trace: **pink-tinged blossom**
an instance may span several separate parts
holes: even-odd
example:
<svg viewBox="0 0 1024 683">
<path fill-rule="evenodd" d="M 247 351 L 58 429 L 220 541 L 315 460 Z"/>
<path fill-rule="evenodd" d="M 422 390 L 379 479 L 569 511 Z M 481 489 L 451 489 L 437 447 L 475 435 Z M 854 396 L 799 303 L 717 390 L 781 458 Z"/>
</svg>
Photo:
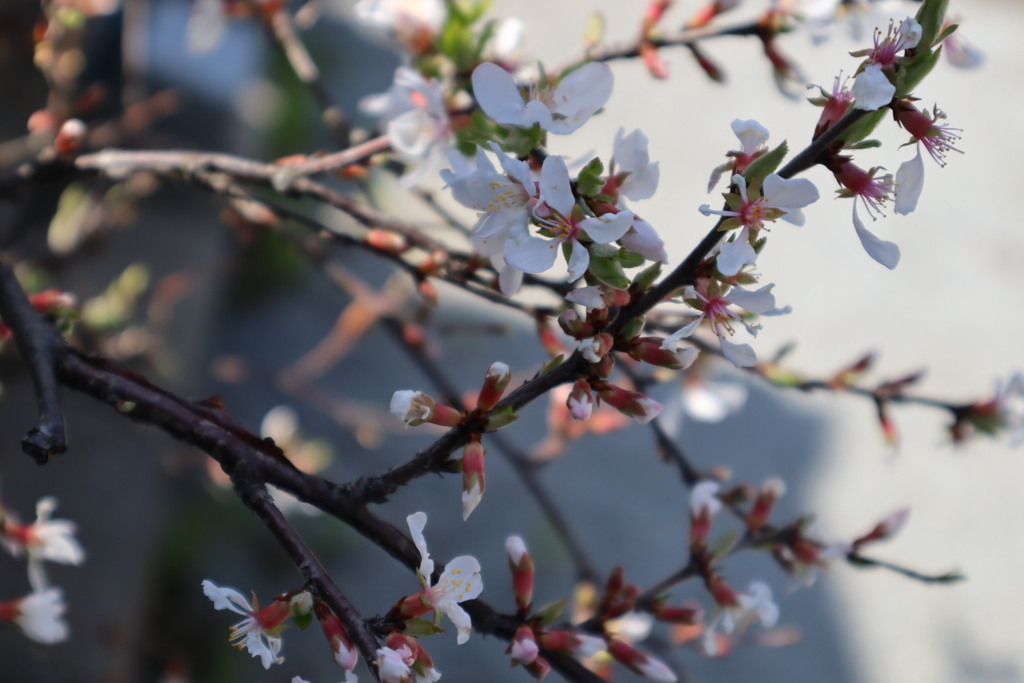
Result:
<svg viewBox="0 0 1024 683">
<path fill-rule="evenodd" d="M 533 218 L 541 227 L 541 235 L 512 236 L 505 243 L 504 258 L 511 266 L 528 273 L 543 273 L 553 266 L 563 243 L 568 243 L 568 269 L 570 281 L 580 279 L 591 264 L 589 250 L 578 240 L 585 237 L 598 244 L 608 244 L 617 240 L 627 232 L 633 223 L 633 213 L 627 210 L 584 218 L 571 189 L 571 181 L 565 161 L 558 156 L 548 156 L 542 165 L 539 192 L 541 202 L 532 208 Z"/>
<path fill-rule="evenodd" d="M 769 131 L 761 124 L 755 120 L 745 120 L 735 119 L 731 124 L 732 130 L 740 141 L 741 149 L 731 152 L 727 155 L 732 157 L 729 161 L 715 168 L 709 180 L 708 189 L 709 193 L 717 185 L 723 173 L 728 172 L 734 175 L 742 172 L 753 160 L 767 151 L 767 141 L 769 137 Z"/>
<path fill-rule="evenodd" d="M 589 419 L 592 414 L 594 406 L 594 399 L 591 390 L 590 384 L 584 379 L 578 379 L 574 384 L 566 400 L 566 404 L 573 419 L 584 421 Z"/>
<path fill-rule="evenodd" d="M 883 38 L 880 30 L 876 29 L 874 37 L 874 47 L 867 52 L 867 60 L 872 64 L 877 64 L 884 68 L 891 68 L 899 62 L 900 53 L 917 46 L 923 34 L 923 27 L 911 17 L 906 17 L 897 28 L 892 21 L 884 38 Z"/>
<path fill-rule="evenodd" d="M 808 179 L 786 179 L 773 172 L 764 179 L 761 190 L 761 196 L 748 196 L 746 179 L 737 173 L 732 179 L 738 190 L 739 197 L 734 210 L 714 210 L 705 204 L 699 208 L 704 215 L 720 215 L 728 218 L 723 227 L 743 226 L 736 239 L 721 245 L 716 262 L 719 272 L 728 277 L 735 276 L 744 266 L 755 264 L 757 254 L 750 243 L 751 235 L 764 228 L 766 222 L 772 222 L 780 218 L 795 225 L 803 225 L 805 220 L 802 209 L 820 198 L 816 188 Z"/>
<path fill-rule="evenodd" d="M 553 86 L 546 84 L 534 85 L 525 99 L 511 74 L 496 64 L 485 61 L 475 69 L 471 77 L 474 95 L 485 113 L 499 123 L 520 127 L 530 127 L 537 124 L 546 131 L 560 135 L 568 135 L 583 125 L 610 97 L 613 85 L 613 78 L 611 68 L 601 62 L 590 62 L 571 72 Z"/>
<path fill-rule="evenodd" d="M 916 156 L 900 165 L 895 177 L 895 187 L 894 212 L 905 215 L 915 210 L 923 187 L 924 177 L 924 165 L 921 153 L 922 145 L 940 166 L 945 166 L 948 151 L 962 152 L 953 145 L 960 137 L 956 134 L 961 130 L 936 122 L 945 116 L 940 110 L 936 109 L 931 117 L 907 102 L 900 102 L 894 109 L 897 122 L 912 135 L 911 144 L 918 143 Z"/>
<path fill-rule="evenodd" d="M 385 647 L 379 648 L 376 652 L 377 658 L 375 662 L 382 683 L 407 683 L 411 680 L 412 672 L 410 665 L 413 655 L 411 649 L 406 646 L 396 649 Z"/>
<path fill-rule="evenodd" d="M 422 556 L 418 574 L 425 590 L 405 599 L 401 606 L 403 617 L 416 617 L 431 611 L 445 614 L 455 626 L 458 632 L 457 643 L 462 644 L 469 640 L 472 625 L 469 615 L 457 603 L 477 598 L 483 589 L 479 562 L 471 556 L 459 556 L 449 562 L 435 585 L 430 583 L 434 565 L 428 551 L 423 533 L 427 518 L 425 513 L 418 512 L 406 518 L 413 541 Z"/>
<path fill-rule="evenodd" d="M 443 99 L 440 84 L 433 79 L 428 79 L 409 67 L 401 66 L 396 70 L 393 83 L 388 92 L 363 98 L 359 104 L 361 110 L 379 118 L 393 150 L 414 167 L 401 178 L 404 186 L 413 186 L 441 168 L 453 147 L 455 138 Z"/>
<path fill-rule="evenodd" d="M 749 367 L 757 364 L 756 354 L 750 344 L 739 344 L 729 341 L 726 337 L 735 334 L 735 325 L 739 324 L 752 336 L 756 336 L 760 327 L 745 320 L 743 315 L 729 307 L 733 305 L 757 315 L 771 316 L 787 314 L 791 311 L 791 307 L 777 308 L 772 290 L 775 284 L 768 284 L 753 292 L 739 287 L 726 291 L 699 291 L 691 286 L 684 291 L 684 298 L 700 311 L 699 315 L 667 338 L 662 346 L 666 348 L 682 339 L 690 337 L 704 320 L 708 321 L 711 329 L 719 339 L 723 355 L 738 367 Z"/>
<path fill-rule="evenodd" d="M 537 644 L 531 628 L 527 626 L 523 626 L 518 629 L 512 642 L 508 653 L 514 664 L 530 665 L 537 659 L 539 652 L 539 647 Z"/>
<path fill-rule="evenodd" d="M 41 591 L 49 586 L 43 562 L 51 562 L 78 566 L 85 560 L 85 553 L 75 537 L 76 525 L 73 521 L 50 518 L 57 505 L 57 500 L 53 497 L 44 497 L 38 501 L 36 508 L 36 520 L 30 524 L 22 524 L 4 510 L 0 508 L 0 541 L 13 556 L 18 557 L 23 555 L 27 556 L 29 581 L 34 591 Z"/>
<path fill-rule="evenodd" d="M 285 622 L 291 615 L 290 603 L 285 600 L 274 600 L 267 608 L 259 609 L 257 604 L 253 605 L 236 590 L 225 587 L 219 587 L 209 580 L 203 580 L 202 585 L 203 592 L 213 603 L 216 610 L 228 610 L 245 617 L 242 621 L 232 626 L 230 630 L 229 640 L 236 647 L 247 650 L 252 656 L 260 659 L 265 669 L 269 669 L 272 664 L 285 661 L 279 655 L 283 642 L 279 634 L 285 627 Z"/>
<path fill-rule="evenodd" d="M 0 603 L 0 622 L 11 622 L 20 628 L 26 637 L 43 644 L 53 644 L 66 640 L 69 628 L 63 618 L 65 607 L 61 591 L 53 588 L 43 590 L 34 592 L 20 599 Z"/>
</svg>

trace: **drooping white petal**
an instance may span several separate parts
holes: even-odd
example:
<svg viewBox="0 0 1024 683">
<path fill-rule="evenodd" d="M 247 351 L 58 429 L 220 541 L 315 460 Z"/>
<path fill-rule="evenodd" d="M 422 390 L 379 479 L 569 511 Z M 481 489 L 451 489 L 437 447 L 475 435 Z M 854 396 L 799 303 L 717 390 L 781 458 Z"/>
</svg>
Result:
<svg viewBox="0 0 1024 683">
<path fill-rule="evenodd" d="M 901 41 L 904 49 L 910 49 L 917 46 L 923 34 L 923 28 L 913 17 L 907 17 L 902 21 L 899 29 Z"/>
<path fill-rule="evenodd" d="M 518 125 L 523 115 L 525 105 L 512 75 L 496 64 L 488 61 L 477 66 L 471 77 L 474 95 L 484 112 L 498 123 Z"/>
<path fill-rule="evenodd" d="M 855 204 L 853 214 L 854 227 L 863 247 L 869 256 L 887 268 L 894 269 L 900 260 L 900 249 L 895 243 L 882 240 L 865 228 L 857 213 Z"/>
<path fill-rule="evenodd" d="M 424 512 L 420 511 L 407 516 L 407 524 L 409 528 L 412 539 L 421 556 L 421 562 L 419 568 L 419 573 L 423 581 L 429 581 L 433 573 L 434 567 L 434 563 L 430 556 L 423 531 L 427 522 L 427 516 Z"/>
<path fill-rule="evenodd" d="M 855 77 L 851 92 L 855 100 L 855 108 L 864 110 L 873 111 L 889 104 L 896 93 L 895 87 L 889 80 L 879 64 L 871 64 Z"/>
<path fill-rule="evenodd" d="M 574 238 L 570 243 L 570 249 L 567 267 L 568 267 L 568 276 L 569 282 L 573 282 L 583 276 L 589 267 L 590 257 L 589 250 Z"/>
<path fill-rule="evenodd" d="M 919 145 L 916 156 L 900 165 L 895 177 L 894 200 L 894 210 L 897 214 L 906 215 L 915 210 L 923 188 L 924 178 L 924 164 Z"/>
</svg>

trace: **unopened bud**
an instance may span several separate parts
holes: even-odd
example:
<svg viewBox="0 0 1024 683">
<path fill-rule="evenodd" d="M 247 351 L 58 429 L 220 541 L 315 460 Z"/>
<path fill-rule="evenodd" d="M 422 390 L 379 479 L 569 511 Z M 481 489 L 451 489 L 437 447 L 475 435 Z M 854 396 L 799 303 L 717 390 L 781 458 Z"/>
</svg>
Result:
<svg viewBox="0 0 1024 683">
<path fill-rule="evenodd" d="M 80 151 L 84 144 L 88 131 L 86 124 L 79 119 L 69 119 L 63 123 L 56 137 L 54 144 L 57 153 L 62 156 L 70 156 Z"/>
<path fill-rule="evenodd" d="M 408 243 L 404 236 L 394 232 L 376 228 L 367 231 L 364 237 L 364 242 L 369 246 L 377 250 L 389 253 L 396 254 L 403 252 L 408 248 Z"/>
<path fill-rule="evenodd" d="M 462 496 L 464 522 L 479 503 L 486 487 L 484 469 L 484 460 L 485 452 L 479 434 L 474 434 L 465 448 L 462 461 L 463 479 L 463 491 Z"/>
<path fill-rule="evenodd" d="M 534 565 L 532 557 L 529 553 L 522 538 L 518 536 L 510 536 L 506 541 L 506 550 L 508 557 L 509 567 L 512 574 L 513 586 L 517 607 L 524 614 L 528 612 L 532 604 L 534 577 Z"/>
<path fill-rule="evenodd" d="M 501 362 L 495 362 L 489 368 L 480 393 L 477 400 L 477 410 L 485 412 L 490 411 L 500 400 L 511 379 L 511 372 L 509 366 Z"/>
</svg>

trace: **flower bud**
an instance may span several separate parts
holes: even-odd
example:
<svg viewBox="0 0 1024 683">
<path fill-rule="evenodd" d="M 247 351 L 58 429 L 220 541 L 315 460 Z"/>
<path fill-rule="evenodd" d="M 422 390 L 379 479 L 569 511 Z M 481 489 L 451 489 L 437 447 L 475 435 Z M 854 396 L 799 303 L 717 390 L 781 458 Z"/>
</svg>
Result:
<svg viewBox="0 0 1024 683">
<path fill-rule="evenodd" d="M 589 419 L 592 413 L 594 400 L 589 382 L 585 379 L 578 379 L 573 385 L 572 389 L 569 394 L 566 404 L 573 418 L 581 421 Z"/>
<path fill-rule="evenodd" d="M 349 671 L 353 670 L 358 662 L 358 651 L 347 634 L 339 618 L 323 603 L 317 603 L 316 611 L 322 630 L 330 645 L 336 663 Z"/>
<path fill-rule="evenodd" d="M 773 477 L 766 480 L 746 520 L 748 531 L 753 534 L 762 528 L 766 523 L 777 501 L 785 491 L 785 484 L 781 478 Z"/>
<path fill-rule="evenodd" d="M 69 156 L 79 152 L 85 141 L 88 131 L 86 124 L 79 119 L 69 119 L 63 123 L 56 137 L 54 144 L 57 153 L 62 156 Z"/>
<path fill-rule="evenodd" d="M 638 675 L 660 683 L 674 683 L 678 678 L 664 662 L 634 648 L 622 640 L 613 639 L 608 642 L 608 650 L 614 659 L 625 666 Z"/>
<path fill-rule="evenodd" d="M 513 589 L 518 610 L 522 613 L 528 613 L 532 604 L 534 576 L 534 565 L 532 557 L 529 553 L 522 538 L 518 536 L 509 536 L 505 545 L 509 563 L 509 567 L 512 574 Z"/>
<path fill-rule="evenodd" d="M 394 393 L 390 403 L 390 412 L 401 420 L 408 426 L 418 426 L 426 422 L 443 426 L 450 427 L 457 425 L 461 420 L 462 416 L 461 412 L 451 407 L 436 403 L 430 396 L 420 391 L 412 390 L 399 390 Z"/>
<path fill-rule="evenodd" d="M 484 457 L 485 453 L 479 434 L 474 434 L 465 448 L 462 461 L 463 479 L 463 491 L 462 496 L 464 522 L 479 503 L 486 487 L 484 473 Z"/>
<path fill-rule="evenodd" d="M 644 424 L 655 418 L 663 411 L 663 406 L 652 399 L 643 394 L 627 390 L 610 383 L 602 382 L 600 387 L 595 386 L 601 399 L 624 414 L 631 417 L 639 423 Z"/>
<path fill-rule="evenodd" d="M 490 411 L 500 400 L 511 379 L 511 372 L 509 366 L 501 362 L 495 362 L 489 368 L 482 388 L 477 400 L 477 410 L 484 412 Z"/>
<path fill-rule="evenodd" d="M 867 534 L 853 541 L 853 550 L 855 551 L 865 544 L 886 539 L 896 534 L 906 522 L 910 512 L 909 506 L 896 510 L 880 522 Z"/>
</svg>

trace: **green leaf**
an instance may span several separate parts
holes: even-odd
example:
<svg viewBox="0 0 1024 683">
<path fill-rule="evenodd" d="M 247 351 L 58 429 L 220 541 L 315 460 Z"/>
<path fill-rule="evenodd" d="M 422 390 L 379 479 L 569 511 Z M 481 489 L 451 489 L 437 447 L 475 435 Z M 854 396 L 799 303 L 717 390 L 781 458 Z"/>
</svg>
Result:
<svg viewBox="0 0 1024 683">
<path fill-rule="evenodd" d="M 580 195 L 587 196 L 593 196 L 599 193 L 604 186 L 604 180 L 602 176 L 604 169 L 603 164 L 599 158 L 595 157 L 579 172 L 577 183 L 577 189 Z"/>
<path fill-rule="evenodd" d="M 876 148 L 881 146 L 881 142 L 876 139 L 869 139 L 854 143 L 846 146 L 846 149 L 857 150 L 872 148 Z"/>
<path fill-rule="evenodd" d="M 414 637 L 427 637 L 444 632 L 444 629 L 433 622 L 421 619 L 417 619 L 406 622 L 404 633 Z"/>
<path fill-rule="evenodd" d="M 746 181 L 748 187 L 760 186 L 766 176 L 775 171 L 781 164 L 788 152 L 788 144 L 784 140 L 780 145 L 756 159 L 746 168 L 742 174 Z"/>
<path fill-rule="evenodd" d="M 295 615 L 297 614 L 292 614 L 292 622 L 301 630 L 305 630 L 313 621 L 313 612 L 306 612 L 306 613 Z"/>
<path fill-rule="evenodd" d="M 560 354 L 551 359 L 538 371 L 537 376 L 542 376 L 553 370 L 562 364 L 564 358 L 564 354 Z"/>
<path fill-rule="evenodd" d="M 596 256 L 591 251 L 591 258 L 588 271 L 596 278 L 602 282 L 617 289 L 625 289 L 629 287 L 630 281 L 623 269 L 622 264 L 617 255 L 609 256 Z"/>
<path fill-rule="evenodd" d="M 916 16 L 916 21 L 922 26 L 922 35 L 917 48 L 926 51 L 934 45 L 944 23 L 948 5 L 948 0 L 924 0 Z"/>
<path fill-rule="evenodd" d="M 896 83 L 896 98 L 903 98 L 912 94 L 915 89 L 934 67 L 937 63 L 941 53 L 941 48 L 916 54 L 914 59 L 903 63 L 897 74 Z"/>
<path fill-rule="evenodd" d="M 651 287 L 661 274 L 662 266 L 661 262 L 656 262 L 638 274 L 634 279 L 630 289 L 639 292 L 645 291 Z"/>
<path fill-rule="evenodd" d="M 624 268 L 635 268 L 641 266 L 647 260 L 639 254 L 623 249 L 619 251 L 618 257 L 620 262 Z"/>
<path fill-rule="evenodd" d="M 717 538 L 710 546 L 709 551 L 712 561 L 723 558 L 734 548 L 740 537 L 738 530 L 730 530 Z"/>
<path fill-rule="evenodd" d="M 540 619 L 543 624 L 548 624 L 552 623 L 561 617 L 567 603 L 567 598 L 562 598 L 561 600 L 547 605 L 538 610 L 536 614 Z"/>
<path fill-rule="evenodd" d="M 859 142 L 871 134 L 876 127 L 883 119 L 889 111 L 888 106 L 881 109 L 865 114 L 851 126 L 843 137 L 845 147 Z"/>
<path fill-rule="evenodd" d="M 642 332 L 645 321 L 645 317 L 639 316 L 630 320 L 625 324 L 623 326 L 619 334 L 619 338 L 629 340 L 638 336 Z"/>
<path fill-rule="evenodd" d="M 511 406 L 507 406 L 491 413 L 488 417 L 484 431 L 489 432 L 496 431 L 505 427 L 511 424 L 519 419 L 519 415 L 515 413 Z"/>
</svg>

